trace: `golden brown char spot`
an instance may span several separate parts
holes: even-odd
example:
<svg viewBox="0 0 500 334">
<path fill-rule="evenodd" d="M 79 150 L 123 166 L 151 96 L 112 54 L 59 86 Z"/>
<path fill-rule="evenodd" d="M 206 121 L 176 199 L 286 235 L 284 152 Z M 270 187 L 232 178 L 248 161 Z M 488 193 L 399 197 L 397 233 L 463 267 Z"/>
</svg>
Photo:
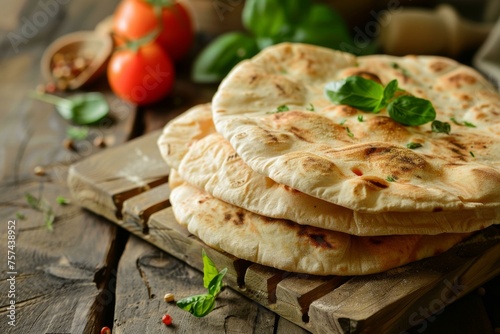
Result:
<svg viewBox="0 0 500 334">
<path fill-rule="evenodd" d="M 434 72 L 438 72 L 442 71 L 450 66 L 450 64 L 446 62 L 441 61 L 437 60 L 439 61 L 434 61 L 430 63 L 429 68 Z"/>
<path fill-rule="evenodd" d="M 279 90 L 282 95 L 286 95 L 286 93 L 283 87 L 279 84 L 275 84 L 275 87 Z"/>
<path fill-rule="evenodd" d="M 427 164 L 424 158 L 411 150 L 400 147 L 393 146 L 391 147 L 370 147 L 365 150 L 365 159 L 378 165 L 390 175 L 399 176 L 403 174 L 410 174 L 409 172 L 416 170 L 421 170 L 425 168 Z"/>
<path fill-rule="evenodd" d="M 226 159 L 227 163 L 228 162 L 230 161 L 238 158 L 238 154 L 236 153 L 229 155 Z"/>
<path fill-rule="evenodd" d="M 264 133 L 264 144 L 269 145 L 281 143 L 283 143 L 289 140 L 289 136 L 287 134 L 281 133 L 275 134 L 270 131 L 266 129 L 262 129 Z"/>
<path fill-rule="evenodd" d="M 366 120 L 367 130 L 368 133 L 376 135 L 385 141 L 400 141 L 409 136 L 409 132 L 406 127 L 398 123 L 392 119 L 388 117 L 384 116 L 377 116 Z"/>
<path fill-rule="evenodd" d="M 317 247 L 327 249 L 333 249 L 334 247 L 333 245 L 326 240 L 326 235 L 323 233 L 319 232 L 319 230 L 315 232 L 309 231 L 306 228 L 302 227 L 298 230 L 297 234 L 301 237 L 307 237 L 314 247 Z"/>
<path fill-rule="evenodd" d="M 305 136 L 306 134 L 307 136 L 307 131 L 305 131 L 294 126 L 293 125 L 290 129 L 290 130 L 298 139 L 311 143 L 312 141 L 307 139 Z"/>
<path fill-rule="evenodd" d="M 466 73 L 458 73 L 446 78 L 448 79 L 446 80 L 454 86 L 458 88 L 462 87 L 463 84 L 467 84 L 469 85 L 473 84 L 477 82 L 477 78 L 473 76 Z"/>
<path fill-rule="evenodd" d="M 362 77 L 362 78 L 374 81 L 380 84 L 382 84 L 381 79 L 376 74 L 371 72 L 358 69 L 354 70 L 356 71 L 352 71 L 351 75 Z"/>
<path fill-rule="evenodd" d="M 367 185 L 371 188 L 376 190 L 385 189 L 389 187 L 389 183 L 387 181 L 375 176 L 361 176 L 360 179 L 366 182 Z"/>
<path fill-rule="evenodd" d="M 293 188 L 287 185 L 283 185 L 283 187 L 287 192 L 294 193 L 300 193 L 300 191 Z"/>
<path fill-rule="evenodd" d="M 337 169 L 336 165 L 332 162 L 326 159 L 320 157 L 308 156 L 306 158 L 302 159 L 302 166 L 305 171 L 318 172 L 321 174 L 328 174 L 332 171 Z"/>
<path fill-rule="evenodd" d="M 231 222 L 235 225 L 243 225 L 245 222 L 245 216 L 244 212 L 240 211 L 237 211 L 234 216 L 233 214 L 229 212 L 224 214 L 224 221 L 227 222 Z"/>
</svg>

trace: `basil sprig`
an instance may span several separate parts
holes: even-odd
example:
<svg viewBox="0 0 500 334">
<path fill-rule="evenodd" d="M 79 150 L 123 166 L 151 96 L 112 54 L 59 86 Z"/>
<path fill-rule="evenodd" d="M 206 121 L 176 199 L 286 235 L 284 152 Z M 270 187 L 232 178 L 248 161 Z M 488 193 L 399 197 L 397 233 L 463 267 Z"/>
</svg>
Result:
<svg viewBox="0 0 500 334">
<path fill-rule="evenodd" d="M 203 265 L 204 277 L 203 276 L 204 287 L 208 289 L 208 293 L 187 297 L 180 300 L 176 303 L 178 307 L 189 312 L 197 317 L 204 317 L 212 311 L 215 305 L 215 300 L 217 296 L 221 291 L 223 285 L 222 280 L 227 271 L 227 268 L 218 271 L 213 261 L 209 258 L 204 250 L 202 250 Z"/>
<path fill-rule="evenodd" d="M 214 40 L 199 54 L 194 63 L 192 77 L 195 82 L 211 83 L 220 81 L 227 75 L 233 66 L 242 60 L 250 58 L 266 47 L 275 44 L 284 42 L 307 43 L 335 49 L 343 49 L 347 48 L 361 52 L 372 52 L 372 48 L 366 48 L 362 50 L 355 48 L 347 26 L 341 16 L 330 6 L 322 4 L 315 4 L 308 0 L 246 0 L 242 13 L 242 22 L 247 31 L 243 32 L 230 32 L 221 35 Z M 221 21 L 232 10 L 231 6 L 217 0 L 213 6 Z"/>
<path fill-rule="evenodd" d="M 395 93 L 398 91 L 398 84 L 397 80 L 393 80 L 384 88 L 380 83 L 357 76 L 351 76 L 341 80 L 328 83 L 325 88 L 326 96 L 333 102 L 340 104 L 345 104 L 364 111 L 376 113 L 386 107 L 390 117 L 397 122 L 404 125 L 414 126 L 418 126 L 435 120 L 436 113 L 431 101 L 408 95 L 404 95 L 394 98 Z"/>
</svg>

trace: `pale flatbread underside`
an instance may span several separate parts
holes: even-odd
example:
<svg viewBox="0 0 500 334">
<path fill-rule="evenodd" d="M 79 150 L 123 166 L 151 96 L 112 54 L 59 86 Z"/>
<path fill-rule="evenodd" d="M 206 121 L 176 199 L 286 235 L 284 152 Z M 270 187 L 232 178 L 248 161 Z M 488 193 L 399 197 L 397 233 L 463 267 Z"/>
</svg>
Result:
<svg viewBox="0 0 500 334">
<path fill-rule="evenodd" d="M 283 270 L 316 275 L 363 275 L 380 272 L 444 252 L 470 235 L 468 234 L 414 235 L 394 236 L 359 237 L 309 226 L 304 226 L 285 220 L 278 220 L 258 215 L 219 200 L 202 190 L 188 184 L 180 182 L 176 175 L 170 198 L 176 219 L 190 231 L 211 247 L 253 262 Z"/>
</svg>

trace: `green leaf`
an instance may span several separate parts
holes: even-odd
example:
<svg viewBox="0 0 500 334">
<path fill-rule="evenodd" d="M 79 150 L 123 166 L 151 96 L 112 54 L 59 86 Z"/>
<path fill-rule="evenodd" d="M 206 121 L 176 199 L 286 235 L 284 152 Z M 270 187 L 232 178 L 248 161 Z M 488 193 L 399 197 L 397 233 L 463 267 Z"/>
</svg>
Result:
<svg viewBox="0 0 500 334">
<path fill-rule="evenodd" d="M 395 80 L 390 81 L 389 83 L 384 89 L 382 102 L 381 103 L 377 108 L 379 110 L 386 107 L 387 105 L 394 96 L 394 95 L 398 89 L 398 81 L 394 79 Z"/>
<path fill-rule="evenodd" d="M 189 312 L 197 317 L 203 317 L 210 313 L 213 309 L 215 304 L 215 297 L 210 294 L 201 294 L 203 295 L 198 295 L 187 297 L 176 302 L 177 306 L 184 310 Z"/>
<path fill-rule="evenodd" d="M 83 140 L 87 138 L 89 133 L 89 131 L 88 127 L 71 127 L 67 129 L 67 137 L 74 140 Z"/>
<path fill-rule="evenodd" d="M 346 130 L 349 137 L 353 138 L 354 136 L 354 134 L 350 131 L 349 127 L 346 127 Z"/>
<path fill-rule="evenodd" d="M 109 106 L 103 94 L 95 92 L 91 93 L 88 93 L 70 96 L 66 98 L 62 98 L 54 95 L 34 93 L 30 94 L 31 97 L 54 105 L 61 116 L 66 119 L 80 125 L 86 125 L 94 123 L 105 117 L 109 112 Z"/>
<path fill-rule="evenodd" d="M 446 122 L 442 122 L 438 120 L 434 120 L 431 125 L 432 132 L 443 133 L 449 134 L 451 130 L 451 128 L 450 124 Z"/>
<path fill-rule="evenodd" d="M 363 122 L 364 120 L 364 119 L 363 115 L 358 115 L 357 118 L 359 122 Z"/>
<path fill-rule="evenodd" d="M 307 14 L 304 11 L 302 15 L 303 19 L 299 25 L 295 25 L 295 30 L 290 41 L 295 42 L 312 44 L 336 49 L 340 49 L 342 43 L 352 44 L 352 40 L 345 23 L 342 17 L 330 6 L 323 4 L 315 4 L 310 9 Z"/>
<path fill-rule="evenodd" d="M 225 275 L 227 271 L 227 268 L 225 268 L 219 272 L 211 281 L 208 286 L 209 293 L 215 297 L 219 294 L 222 288 L 222 280 Z"/>
<path fill-rule="evenodd" d="M 25 198 L 29 206 L 34 209 L 41 212 L 40 199 L 36 197 L 29 193 L 25 193 Z"/>
<path fill-rule="evenodd" d="M 423 145 L 419 143 L 411 142 L 410 142 L 406 144 L 406 147 L 410 149 L 414 149 L 421 148 Z"/>
<path fill-rule="evenodd" d="M 46 227 L 49 231 L 53 231 L 53 224 L 55 220 L 55 215 L 51 207 L 50 206 L 47 210 L 43 211 L 44 221 Z"/>
<path fill-rule="evenodd" d="M 85 125 L 94 123 L 105 117 L 109 112 L 109 106 L 103 94 L 95 92 L 93 93 L 89 93 L 72 96 L 68 98 L 72 103 L 70 105 L 64 104 L 60 105 L 56 105 L 56 108 L 63 117 L 79 125 Z"/>
<path fill-rule="evenodd" d="M 306 106 L 306 110 L 309 111 L 315 111 L 314 105 L 311 103 L 310 102 L 307 108 Z"/>
<path fill-rule="evenodd" d="M 471 151 L 469 152 L 472 157 L 475 157 L 474 153 Z"/>
<path fill-rule="evenodd" d="M 304 16 L 308 13 L 311 6 L 310 1 L 306 0 L 288 0 L 285 2 L 277 0 L 247 0 L 243 9 L 242 16 L 243 25 L 257 37 L 268 37 L 285 36 L 289 35 L 293 27 L 297 26 Z"/>
<path fill-rule="evenodd" d="M 390 182 L 394 182 L 397 180 L 392 176 L 387 176 L 386 181 Z"/>
<path fill-rule="evenodd" d="M 209 258 L 204 249 L 202 249 L 203 270 L 204 274 L 204 288 L 208 288 L 210 283 L 219 273 L 219 272 L 216 267 L 212 260 Z"/>
<path fill-rule="evenodd" d="M 390 117 L 399 123 L 404 125 L 417 126 L 427 123 L 434 120 L 436 116 L 436 112 L 430 101 L 412 96 L 400 96 L 390 103 L 387 108 Z"/>
<path fill-rule="evenodd" d="M 66 205 L 70 203 L 70 201 L 62 196 L 58 196 L 56 199 L 56 202 L 61 205 Z"/>
<path fill-rule="evenodd" d="M 325 88 L 327 97 L 333 102 L 340 104 L 345 104 L 364 111 L 377 111 L 378 106 L 379 107 L 384 95 L 384 87 L 376 82 L 357 76 L 351 76 L 345 79 L 328 83 Z"/>
<path fill-rule="evenodd" d="M 472 128 L 476 128 L 476 126 L 472 123 L 465 121 L 463 121 L 463 123 L 460 122 L 453 117 L 449 117 L 451 118 L 449 119 L 457 125 L 470 127 Z"/>
<path fill-rule="evenodd" d="M 16 218 L 21 219 L 19 220 L 24 220 L 26 218 L 24 214 L 21 212 L 16 212 Z"/>
<path fill-rule="evenodd" d="M 192 77 L 195 82 L 202 83 L 214 83 L 222 80 L 236 64 L 245 59 L 251 58 L 259 51 L 256 40 L 240 32 L 231 32 L 220 36 L 205 48 L 198 56 L 195 60 L 193 67 Z"/>
</svg>

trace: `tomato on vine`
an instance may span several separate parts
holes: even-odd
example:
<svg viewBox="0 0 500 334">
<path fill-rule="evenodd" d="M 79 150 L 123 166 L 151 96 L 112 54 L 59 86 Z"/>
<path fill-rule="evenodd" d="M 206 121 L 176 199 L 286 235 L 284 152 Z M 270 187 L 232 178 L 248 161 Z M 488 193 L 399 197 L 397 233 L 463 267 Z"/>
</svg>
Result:
<svg viewBox="0 0 500 334">
<path fill-rule="evenodd" d="M 131 41 L 124 46 L 119 47 L 112 55 L 109 62 L 107 72 L 109 84 L 115 94 L 128 101 L 141 105 L 151 104 L 158 101 L 163 98 L 171 92 L 175 78 L 174 67 L 172 61 L 166 52 L 155 42 L 146 40 Z"/>
<path fill-rule="evenodd" d="M 156 39 L 156 41 L 170 56 L 176 62 L 188 53 L 193 43 L 194 35 L 194 30 L 191 16 L 186 7 L 182 3 L 171 0 L 123 0 L 116 9 L 113 20 L 113 31 L 118 38 L 123 38 L 129 40 L 141 38 L 150 33 L 156 28 L 160 28 L 160 32 Z"/>
</svg>

